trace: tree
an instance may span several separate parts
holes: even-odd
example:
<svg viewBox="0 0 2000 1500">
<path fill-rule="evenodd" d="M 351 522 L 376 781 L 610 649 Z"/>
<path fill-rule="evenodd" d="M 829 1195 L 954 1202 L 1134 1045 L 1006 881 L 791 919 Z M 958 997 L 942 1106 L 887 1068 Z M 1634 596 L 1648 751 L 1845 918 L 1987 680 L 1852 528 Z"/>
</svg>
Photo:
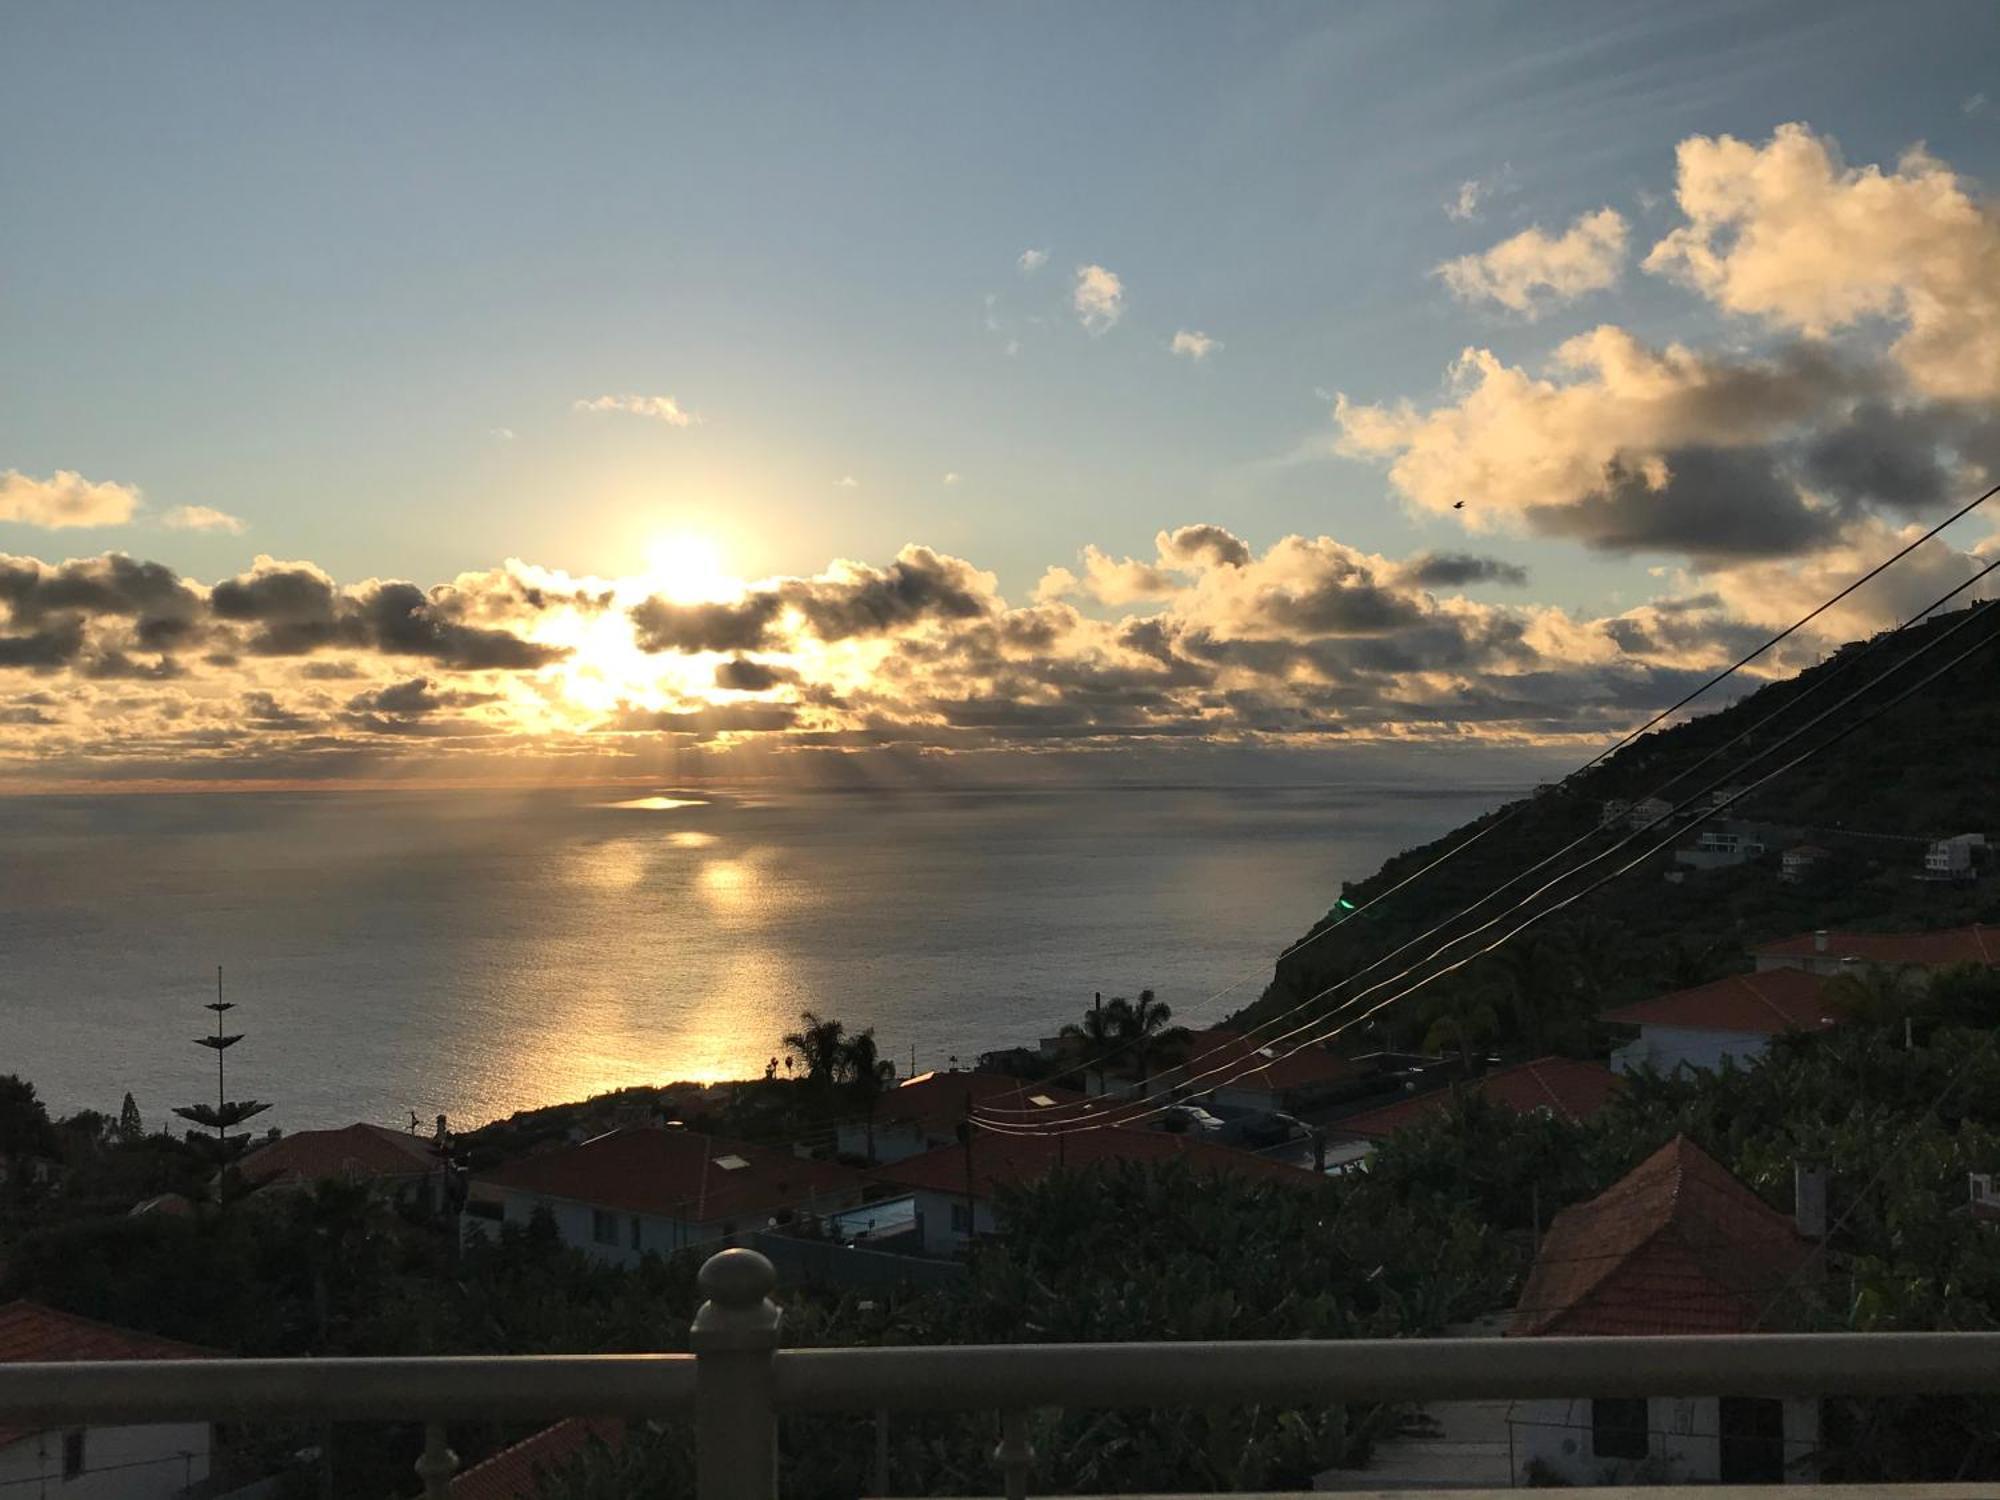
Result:
<svg viewBox="0 0 2000 1500">
<path fill-rule="evenodd" d="M 45 1106 L 39 1098 L 32 1083 L 15 1075 L 0 1075 L 0 1157 L 52 1157 L 56 1151 L 56 1136 Z"/>
<path fill-rule="evenodd" d="M 895 1072 L 893 1063 L 879 1057 L 873 1032 L 872 1027 L 847 1038 L 843 1046 L 841 1068 L 845 1088 L 865 1117 L 867 1134 L 867 1154 L 870 1161 L 874 1160 L 873 1123 L 880 1098 L 893 1082 Z"/>
<path fill-rule="evenodd" d="M 133 1095 L 128 1090 L 124 1095 L 116 1129 L 117 1137 L 121 1142 L 129 1144 L 143 1139 L 145 1133 L 141 1115 Z"/>
<path fill-rule="evenodd" d="M 1096 1073 L 1101 1091 L 1104 1066 L 1109 1054 L 1119 1045 L 1123 1033 L 1120 1009 L 1127 1003 L 1116 999 L 1107 1008 L 1100 993 L 1093 996 L 1093 1006 L 1085 1011 L 1080 1022 L 1064 1024 L 1059 1033 L 1061 1038 L 1073 1044 L 1075 1050 L 1083 1054 L 1085 1085 L 1088 1092 L 1088 1075 Z"/>
<path fill-rule="evenodd" d="M 1917 1006 L 1921 993 L 1921 982 L 1909 966 L 1894 967 L 1870 965 L 1841 973 L 1829 981 L 1824 992 L 1824 1000 L 1836 1013 L 1863 1024 L 1878 1026 L 1900 1024 Z"/>
<path fill-rule="evenodd" d="M 1483 1049 L 1500 1036 L 1500 1022 L 1490 989 L 1466 987 L 1456 992 L 1439 995 L 1425 1008 L 1426 1029 L 1420 1047 L 1423 1052 L 1437 1057 L 1455 1049 L 1460 1055 L 1465 1075 L 1470 1078 L 1475 1073 L 1474 1048 Z"/>
<path fill-rule="evenodd" d="M 1186 1027 L 1171 1027 L 1172 1012 L 1168 1005 L 1156 999 L 1152 989 L 1141 989 L 1136 1002 L 1114 1001 L 1114 1019 L 1121 1040 L 1131 1046 L 1139 1085 L 1143 1088 L 1149 1077 L 1149 1059 L 1161 1050 L 1187 1044 L 1191 1034 Z"/>
<path fill-rule="evenodd" d="M 820 1018 L 814 1010 L 806 1009 L 800 1013 L 800 1029 L 784 1034 L 780 1044 L 800 1057 L 805 1066 L 807 1083 L 820 1091 L 829 1090 L 840 1078 L 844 1057 L 845 1025 L 836 1018 Z"/>
</svg>

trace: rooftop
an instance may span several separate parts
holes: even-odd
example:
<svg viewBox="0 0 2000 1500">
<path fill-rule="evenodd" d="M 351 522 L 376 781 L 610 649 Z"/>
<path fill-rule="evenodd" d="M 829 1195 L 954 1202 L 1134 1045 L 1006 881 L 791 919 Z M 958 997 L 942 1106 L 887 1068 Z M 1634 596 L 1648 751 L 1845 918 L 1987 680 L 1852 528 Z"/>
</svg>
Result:
<svg viewBox="0 0 2000 1500">
<path fill-rule="evenodd" d="M 1606 1012 L 1603 1019 L 1613 1022 L 1776 1036 L 1790 1030 L 1815 1031 L 1832 1028 L 1837 1022 L 1823 1001 L 1826 978 L 1795 969 L 1774 969 L 1751 974 L 1735 975 L 1693 988 L 1673 992 Z"/>
<path fill-rule="evenodd" d="M 1618 1076 L 1602 1064 L 1550 1056 L 1495 1070 L 1468 1085 L 1465 1091 L 1511 1112 L 1522 1115 L 1545 1109 L 1570 1122 L 1580 1122 L 1600 1111 L 1621 1085 Z M 1382 1138 L 1448 1106 L 1451 1091 L 1439 1089 L 1342 1119 L 1330 1127 L 1342 1134 Z"/>
<path fill-rule="evenodd" d="M 67 1313 L 31 1301 L 19 1300 L 0 1306 L 0 1363 L 64 1363 L 82 1361 L 143 1361 L 217 1358 L 214 1350 L 133 1331 Z M 0 1427 L 0 1448 L 37 1429 Z"/>
<path fill-rule="evenodd" d="M 1772 1208 L 1684 1136 L 1677 1136 L 1598 1197 L 1560 1211 L 1549 1227 L 1519 1301 L 1509 1334 L 1584 1336 L 1748 1333 L 1760 1330 L 1765 1310 L 1809 1258 L 1812 1247 L 1787 1216 Z"/>
<path fill-rule="evenodd" d="M 933 1071 L 914 1076 L 883 1095 L 877 1103 L 876 1124 L 910 1123 L 926 1130 L 948 1131 L 968 1116 L 967 1101 L 975 1108 L 988 1106 L 1021 1111 L 1080 1103 L 1085 1096 L 1071 1090 L 1002 1074 L 967 1071 Z M 1046 1098 L 1046 1106 L 1035 1103 Z"/>
<path fill-rule="evenodd" d="M 541 1477 L 581 1456 L 593 1439 L 614 1450 L 623 1445 L 625 1423 L 619 1418 L 569 1418 L 547 1427 L 525 1439 L 499 1451 L 454 1477 L 447 1488 L 452 1500 L 531 1500 L 542 1492 Z"/>
<path fill-rule="evenodd" d="M 1917 933 L 1869 933 L 1827 932 L 1825 949 L 1820 949 L 1818 933 L 1805 933 L 1759 946 L 1751 951 L 1758 957 L 1813 957 L 1850 958 L 1877 964 L 1909 964 L 1927 967 L 1939 967 L 1963 963 L 2000 965 L 2000 928 L 1982 923 L 1964 927 Z"/>
<path fill-rule="evenodd" d="M 973 1135 L 970 1152 L 971 1187 L 974 1198 L 989 1198 L 996 1186 L 1031 1183 L 1065 1167 L 1087 1167 L 1110 1161 L 1182 1161 L 1200 1172 L 1233 1174 L 1307 1188 L 1323 1181 L 1315 1173 L 1246 1152 L 1166 1131 L 1119 1127 L 1077 1130 L 1065 1135 L 1006 1135 L 984 1130 Z M 965 1147 L 950 1145 L 874 1170 L 878 1179 L 910 1187 L 965 1195 L 968 1187 L 968 1154 Z"/>
<path fill-rule="evenodd" d="M 614 1131 L 582 1143 L 506 1164 L 475 1179 L 482 1186 L 514 1189 L 621 1211 L 670 1217 L 686 1223 L 703 1224 L 809 1205 L 816 1196 L 826 1198 L 830 1206 L 845 1206 L 869 1183 L 864 1175 L 849 1168 L 758 1145 L 676 1129 L 634 1128 Z"/>
<path fill-rule="evenodd" d="M 336 1129 L 298 1131 L 256 1149 L 243 1158 L 239 1169 L 245 1179 L 262 1185 L 307 1183 L 325 1179 L 365 1179 L 413 1176 L 427 1172 L 438 1165 L 431 1139 L 363 1122 Z"/>
<path fill-rule="evenodd" d="M 1292 1043 L 1282 1042 L 1263 1046 L 1237 1032 L 1217 1028 L 1195 1033 L 1189 1055 L 1191 1072 L 1203 1074 L 1226 1067 L 1230 1074 L 1211 1085 L 1276 1093 L 1340 1082 L 1359 1076 L 1360 1071 L 1353 1062 L 1321 1046 L 1307 1046 L 1291 1052 Z"/>
</svg>

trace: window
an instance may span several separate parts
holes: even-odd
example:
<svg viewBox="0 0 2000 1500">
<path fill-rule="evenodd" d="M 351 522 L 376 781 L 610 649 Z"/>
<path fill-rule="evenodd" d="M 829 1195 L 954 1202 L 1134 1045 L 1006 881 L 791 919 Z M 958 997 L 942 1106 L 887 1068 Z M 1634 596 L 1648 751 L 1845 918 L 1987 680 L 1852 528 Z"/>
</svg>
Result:
<svg viewBox="0 0 2000 1500">
<path fill-rule="evenodd" d="M 1724 1398 L 1718 1402 L 1718 1426 L 1720 1437 L 1720 1480 L 1727 1484 L 1783 1484 L 1786 1479 L 1786 1453 L 1783 1403 L 1774 1399 L 1746 1398 Z"/>
<path fill-rule="evenodd" d="M 970 1236 L 973 1232 L 972 1212 L 969 1206 L 961 1202 L 953 1202 L 950 1207 L 950 1218 L 951 1228 L 954 1233 Z"/>
<path fill-rule="evenodd" d="M 63 1439 L 63 1478 L 65 1482 L 80 1478 L 85 1472 L 87 1463 L 86 1448 L 86 1432 L 82 1428 L 65 1432 Z"/>
<path fill-rule="evenodd" d="M 1592 1402 L 1592 1440 L 1594 1457 L 1601 1458 L 1645 1459 L 1649 1452 L 1648 1403 L 1646 1398 L 1621 1397 L 1617 1398 L 1595 1398 Z"/>
<path fill-rule="evenodd" d="M 618 1242 L 618 1226 L 615 1214 L 603 1209 L 592 1209 L 592 1237 L 595 1243 L 614 1247 Z"/>
</svg>

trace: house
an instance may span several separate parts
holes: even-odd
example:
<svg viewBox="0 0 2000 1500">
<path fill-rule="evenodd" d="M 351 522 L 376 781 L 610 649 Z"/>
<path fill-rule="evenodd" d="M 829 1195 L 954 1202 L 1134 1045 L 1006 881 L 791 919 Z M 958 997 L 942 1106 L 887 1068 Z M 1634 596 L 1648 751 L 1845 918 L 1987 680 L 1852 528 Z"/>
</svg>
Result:
<svg viewBox="0 0 2000 1500">
<path fill-rule="evenodd" d="M 1665 826 L 1673 820 L 1675 804 L 1659 797 L 1650 797 L 1632 803 L 1625 819 L 1628 828 L 1634 831 L 1643 831 L 1650 827 Z"/>
<path fill-rule="evenodd" d="M 1184 1135 L 1140 1128 L 1118 1127 L 1020 1136 L 976 1129 L 967 1143 L 928 1152 L 878 1170 L 876 1177 L 913 1192 L 922 1247 L 928 1255 L 960 1254 L 974 1236 L 991 1236 L 1001 1228 L 994 1201 L 997 1188 L 1034 1183 L 1062 1169 L 1092 1167 L 1113 1161 L 1182 1162 L 1203 1176 L 1234 1175 L 1310 1189 L 1322 1180 L 1315 1173 Z"/>
<path fill-rule="evenodd" d="M 1811 1276 L 1817 1247 L 1790 1218 L 1772 1208 L 1685 1137 L 1677 1137 L 1596 1198 L 1560 1211 L 1545 1235 L 1509 1329 L 1509 1337 L 1740 1334 L 1766 1331 L 1789 1310 L 1787 1294 Z M 1819 1441 L 1819 1406 L 1812 1399 L 1681 1397 L 1664 1393 L 1645 1397 L 1576 1397 L 1517 1402 L 1508 1414 L 1517 1458 L 1531 1475 L 1570 1484 L 1625 1484 L 1648 1478 L 1680 1483 L 1757 1483 L 1811 1480 L 1811 1456 Z"/>
<path fill-rule="evenodd" d="M 872 1125 L 865 1119 L 842 1120 L 836 1129 L 839 1154 L 889 1164 L 957 1141 L 957 1127 L 976 1110 L 1007 1111 L 1006 1119 L 1032 1125 L 1034 1112 L 1083 1102 L 1083 1094 L 998 1073 L 963 1071 L 931 1071 L 909 1079 L 878 1097 Z"/>
<path fill-rule="evenodd" d="M 301 1131 L 282 1136 L 248 1153 L 237 1166 L 244 1181 L 266 1190 L 309 1187 L 320 1181 L 364 1183 L 388 1196 L 401 1199 L 420 1197 L 445 1168 L 436 1139 L 361 1122 L 343 1128 Z"/>
<path fill-rule="evenodd" d="M 1930 971 L 1969 963 L 2000 967 L 2000 927 L 1977 924 L 1965 927 L 1917 933 L 1855 933 L 1821 930 L 1771 942 L 1751 950 L 1758 973 L 1789 968 L 1825 976 L 1839 975 L 1853 964 L 1892 969 L 1911 967 Z"/>
<path fill-rule="evenodd" d="M 1755 826 L 1734 822 L 1726 822 L 1703 828 L 1692 848 L 1676 849 L 1674 856 L 1676 863 L 1695 869 L 1713 869 L 1737 866 L 1762 856 L 1769 850 L 1762 834 Z"/>
<path fill-rule="evenodd" d="M 1638 1028 L 1637 1038 L 1612 1052 L 1610 1063 L 1614 1072 L 1628 1074 L 1648 1068 L 1667 1073 L 1681 1067 L 1715 1069 L 1730 1059 L 1742 1064 L 1765 1053 L 1772 1037 L 1792 1031 L 1816 1032 L 1837 1024 L 1823 1000 L 1824 979 L 1801 970 L 1785 969 L 1733 976 L 1605 1012 L 1604 1021 Z"/>
<path fill-rule="evenodd" d="M 1964 881 L 1975 878 L 1976 852 L 1983 854 L 1987 846 L 1984 833 L 1969 833 L 1931 842 L 1925 856 L 1924 879 L 1947 881 Z"/>
<path fill-rule="evenodd" d="M 1601 1111 L 1623 1084 L 1619 1076 L 1600 1063 L 1550 1056 L 1494 1070 L 1464 1086 L 1463 1091 L 1517 1115 L 1545 1112 L 1577 1124 Z M 1338 1144 L 1329 1155 L 1346 1165 L 1365 1159 L 1380 1140 L 1423 1119 L 1447 1111 L 1452 1097 L 1450 1089 L 1437 1089 L 1338 1120 L 1328 1128 Z"/>
<path fill-rule="evenodd" d="M 870 1179 L 847 1167 L 757 1145 L 676 1129 L 636 1126 L 503 1165 L 472 1180 L 466 1212 L 469 1233 L 485 1233 L 495 1223 L 527 1227 L 539 1209 L 548 1213 L 562 1242 L 606 1263 L 631 1266 L 648 1253 L 666 1254 L 691 1245 L 855 1207 L 862 1203 Z"/>
<path fill-rule="evenodd" d="M 1804 843 L 1785 850 L 1781 858 L 1781 879 L 1787 882 L 1795 883 L 1804 879 L 1823 862 L 1830 857 L 1830 851 L 1821 845 Z"/>
<path fill-rule="evenodd" d="M 581 1461 L 594 1443 L 615 1452 L 621 1450 L 625 1439 L 625 1421 L 615 1418 L 570 1418 L 559 1422 L 489 1456 L 453 1477 L 446 1488 L 451 1500 L 535 1500 L 541 1493 L 544 1479 Z"/>
<path fill-rule="evenodd" d="M 1171 1081 L 1182 1082 L 1196 1095 L 1205 1093 L 1219 1114 L 1296 1112 L 1312 1108 L 1357 1082 L 1364 1075 L 1358 1065 L 1321 1045 L 1300 1046 L 1297 1039 L 1261 1043 L 1232 1030 L 1217 1028 L 1194 1033 L 1187 1063 L 1166 1075 Z"/>
<path fill-rule="evenodd" d="M 81 1500 L 168 1500 L 209 1478 L 212 1430 L 205 1421 L 142 1425 L 103 1423 L 63 1429 L 0 1426 L 0 1495 L 60 1495 Z M 0 1307 L 0 1363 L 207 1359 L 217 1357 L 213 1351 L 77 1317 L 33 1302 L 16 1301 Z"/>
</svg>

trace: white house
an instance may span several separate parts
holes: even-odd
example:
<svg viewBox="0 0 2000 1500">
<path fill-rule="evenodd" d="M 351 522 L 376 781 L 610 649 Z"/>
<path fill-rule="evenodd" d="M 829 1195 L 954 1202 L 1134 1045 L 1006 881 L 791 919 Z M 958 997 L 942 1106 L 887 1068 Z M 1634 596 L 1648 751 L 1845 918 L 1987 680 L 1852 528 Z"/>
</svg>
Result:
<svg viewBox="0 0 2000 1500">
<path fill-rule="evenodd" d="M 1704 828 L 1693 847 L 1674 851 L 1676 863 L 1699 869 L 1723 868 L 1739 865 L 1760 857 L 1768 851 L 1762 837 L 1742 825 L 1725 824 Z"/>
<path fill-rule="evenodd" d="M 1931 843 L 1925 857 L 1925 877 L 1934 880 L 1969 880 L 1974 876 L 1975 850 L 1982 851 L 1986 848 L 1986 839 L 1983 833 L 1966 833 Z"/>
<path fill-rule="evenodd" d="M 1775 1210 L 1684 1137 L 1679 1136 L 1598 1197 L 1555 1216 L 1521 1296 L 1509 1337 L 1751 1334 L 1782 1325 L 1792 1303 L 1785 1293 L 1805 1285 L 1815 1269 L 1815 1246 L 1787 1216 Z M 1688 1397 L 1661 1393 L 1635 1397 L 1573 1397 L 1515 1402 L 1508 1416 L 1522 1479 L 1580 1485 L 1651 1482 L 1744 1484 L 1812 1482 L 1820 1431 L 1818 1402 L 1809 1399 Z"/>
<path fill-rule="evenodd" d="M 907 1080 L 878 1097 L 873 1118 L 848 1118 L 837 1124 L 837 1147 L 840 1154 L 890 1164 L 957 1141 L 957 1128 L 975 1110 L 1004 1111 L 1006 1119 L 1032 1125 L 1035 1112 L 1081 1102 L 1083 1096 L 1072 1091 L 996 1073 L 951 1070 L 926 1072 Z"/>
<path fill-rule="evenodd" d="M 62 1496 L 66 1500 L 170 1500 L 209 1478 L 212 1430 L 206 1422 L 143 1425 L 95 1424 L 64 1429 L 0 1427 L 0 1496 Z M 26 1300 L 0 1306 L 0 1363 L 197 1359 L 218 1358 L 212 1351 L 79 1318 Z"/>
<path fill-rule="evenodd" d="M 1732 976 L 1704 985 L 1663 995 L 1604 1013 L 1605 1021 L 1638 1028 L 1637 1038 L 1611 1053 L 1612 1070 L 1625 1075 L 1650 1068 L 1663 1073 L 1682 1068 L 1717 1069 L 1728 1059 L 1743 1064 L 1767 1051 L 1772 1037 L 1791 1031 L 1820 1031 L 1837 1024 L 1823 1000 L 1824 978 L 1800 970 L 1784 969 Z"/>
<path fill-rule="evenodd" d="M 1803 879 L 1830 856 L 1830 851 L 1816 844 L 1804 843 L 1786 849 L 1781 858 L 1781 880 L 1794 883 Z"/>
<path fill-rule="evenodd" d="M 547 1211 L 562 1242 L 607 1263 L 631 1266 L 648 1253 L 666 1254 L 686 1246 L 849 1209 L 861 1204 L 870 1180 L 853 1169 L 757 1145 L 675 1129 L 636 1126 L 504 1165 L 473 1180 L 465 1213 L 466 1233 L 486 1233 L 496 1223 L 527 1227 L 540 1209 Z"/>
</svg>

